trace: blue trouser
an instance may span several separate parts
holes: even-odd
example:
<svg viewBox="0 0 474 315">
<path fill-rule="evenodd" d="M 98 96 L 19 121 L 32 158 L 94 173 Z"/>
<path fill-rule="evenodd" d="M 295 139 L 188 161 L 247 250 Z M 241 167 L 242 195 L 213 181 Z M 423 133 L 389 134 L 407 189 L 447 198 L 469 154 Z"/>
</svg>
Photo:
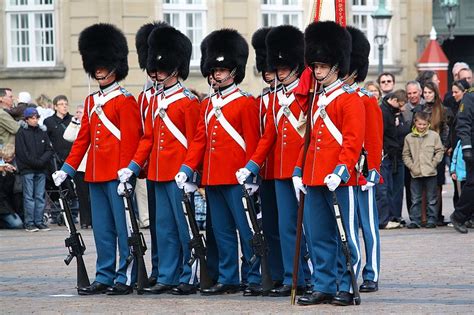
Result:
<svg viewBox="0 0 474 315">
<path fill-rule="evenodd" d="M 366 256 L 366 263 L 362 272 L 362 276 L 364 280 L 370 280 L 376 282 L 378 281 L 380 269 L 380 246 L 379 225 L 377 207 L 375 196 L 375 187 L 371 187 L 367 191 L 363 191 L 360 187 L 357 190 L 357 212 L 360 226 L 362 230 Z"/>
<path fill-rule="evenodd" d="M 43 219 L 45 204 L 45 173 L 30 173 L 28 174 L 21 175 L 23 188 L 23 195 L 24 217 L 25 225 L 38 225 L 43 223 Z"/>
<path fill-rule="evenodd" d="M 284 274 L 283 261 L 280 242 L 280 237 L 278 227 L 278 210 L 277 206 L 274 180 L 263 180 L 259 190 L 261 199 L 262 217 L 262 222 L 263 230 L 268 246 L 268 262 L 272 280 L 277 281 L 283 281 Z"/>
<path fill-rule="evenodd" d="M 219 263 L 219 259 L 217 246 L 212 225 L 211 213 L 210 208 L 209 200 L 206 196 L 206 253 L 208 272 L 213 281 L 216 282 L 218 281 L 219 273 L 218 265 Z"/>
<path fill-rule="evenodd" d="M 426 189 L 427 209 L 427 221 L 432 224 L 436 224 L 438 220 L 438 206 L 437 208 L 438 201 L 437 176 L 432 176 L 428 177 L 411 178 L 411 183 L 410 190 L 411 188 L 412 205 L 410 211 L 410 220 L 416 224 L 421 225 L 422 217 L 422 213 L 421 209 L 423 189 L 424 187 Z"/>
<path fill-rule="evenodd" d="M 278 209 L 278 226 L 279 230 L 281 251 L 283 260 L 284 274 L 283 284 L 288 285 L 292 285 L 293 265 L 293 260 L 295 253 L 296 236 L 297 214 L 298 205 L 292 181 L 291 179 L 285 179 L 283 180 L 275 179 L 275 190 Z M 307 262 L 304 258 L 307 252 L 306 241 L 303 235 L 301 243 L 299 269 L 297 283 L 298 287 L 305 285 L 305 280 L 311 279 L 311 273 Z"/>
<path fill-rule="evenodd" d="M 305 202 L 304 214 L 305 226 L 308 233 L 311 255 L 313 259 L 313 290 L 329 294 L 336 294 L 336 283 L 340 278 L 339 291 L 352 292 L 350 272 L 345 269 L 341 270 L 342 274 L 338 276 L 338 260 L 342 261 L 345 267 L 345 260 L 340 243 L 340 237 L 337 227 L 334 213 L 333 202 L 333 193 L 328 190 L 326 186 L 308 186 Z M 358 240 L 358 225 L 356 213 L 356 197 L 353 187 L 340 187 L 336 190 L 337 198 L 344 224 L 347 234 L 346 234 L 351 252 L 351 261 L 357 277 L 359 269 L 360 254 Z"/>
<path fill-rule="evenodd" d="M 381 166 L 381 173 L 384 183 L 379 184 L 376 191 L 377 205 L 379 213 L 379 222 L 381 226 L 385 226 L 389 221 L 401 218 L 403 198 L 404 178 L 404 165 L 402 160 L 398 159 L 394 162 L 388 158 L 383 158 Z"/>
<path fill-rule="evenodd" d="M 206 186 L 206 195 L 210 205 L 211 218 L 215 239 L 217 244 L 219 260 L 219 275 L 218 282 L 222 284 L 235 285 L 239 285 L 239 270 L 238 245 L 236 229 L 238 229 L 241 241 L 241 247 L 243 255 L 246 261 L 249 262 L 253 255 L 253 250 L 250 244 L 252 237 L 252 233 L 250 229 L 242 202 L 242 196 L 243 194 L 241 185 L 216 185 L 216 186 Z M 261 279 L 259 271 L 260 261 L 257 257 L 254 263 L 250 266 L 247 277 L 248 282 L 255 284 L 260 283 Z"/>
<path fill-rule="evenodd" d="M 96 281 L 111 286 L 114 282 L 133 286 L 136 280 L 136 265 L 133 259 L 128 265 L 126 260 L 130 253 L 130 249 L 128 245 L 128 237 L 129 233 L 123 198 L 117 194 L 118 180 L 98 183 L 90 183 L 89 187 L 91 200 L 92 220 L 94 226 L 93 231 L 97 251 L 96 274 Z M 116 264 L 117 242 L 118 243 L 119 261 L 118 268 L 116 271 Z"/>
<path fill-rule="evenodd" d="M 151 241 L 151 258 L 152 268 L 150 276 L 158 278 L 158 257 L 156 229 L 156 211 L 155 194 L 153 184 L 153 182 L 147 179 L 146 181 L 147 193 L 147 197 L 149 216 L 149 222 Z"/>
<path fill-rule="evenodd" d="M 194 283 L 195 277 L 192 268 L 188 265 L 191 255 L 189 247 L 190 236 L 188 226 L 182 206 L 183 192 L 178 187 L 174 181 L 168 181 L 166 182 L 153 182 L 155 192 L 156 204 L 156 225 L 158 256 L 158 282 L 162 284 L 171 285 L 177 285 L 180 283 Z"/>
</svg>

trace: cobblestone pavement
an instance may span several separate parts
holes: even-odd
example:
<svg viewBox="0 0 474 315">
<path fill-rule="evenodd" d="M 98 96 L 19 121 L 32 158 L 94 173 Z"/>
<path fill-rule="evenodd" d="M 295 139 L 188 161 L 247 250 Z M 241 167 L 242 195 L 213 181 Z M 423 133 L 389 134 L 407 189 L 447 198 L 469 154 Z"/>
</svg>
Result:
<svg viewBox="0 0 474 315">
<path fill-rule="evenodd" d="M 415 230 L 402 229 L 381 231 L 382 251 L 380 290 L 376 293 L 362 294 L 362 302 L 361 306 L 337 307 L 329 305 L 315 306 L 291 306 L 289 298 L 256 297 L 252 298 L 244 297 L 239 294 L 215 297 L 203 297 L 198 294 L 188 297 L 177 297 L 172 295 L 148 296 L 131 295 L 118 297 L 102 296 L 83 297 L 77 296 L 75 285 L 75 260 L 67 267 L 63 262 L 67 250 L 63 246 L 67 232 L 65 227 L 52 226 L 52 231 L 29 233 L 24 231 L 0 230 L 0 313 L 125 313 L 212 313 L 219 314 L 326 313 L 356 313 L 373 314 L 392 313 L 427 314 L 440 313 L 461 314 L 474 313 L 474 229 L 464 236 L 447 227 Z M 89 276 L 93 282 L 96 253 L 91 230 L 81 230 L 87 247 L 85 258 Z M 444 194 L 445 215 L 449 215 L 452 208 L 450 199 L 453 194 L 449 191 Z M 149 237 L 147 229 L 144 234 Z"/>
</svg>

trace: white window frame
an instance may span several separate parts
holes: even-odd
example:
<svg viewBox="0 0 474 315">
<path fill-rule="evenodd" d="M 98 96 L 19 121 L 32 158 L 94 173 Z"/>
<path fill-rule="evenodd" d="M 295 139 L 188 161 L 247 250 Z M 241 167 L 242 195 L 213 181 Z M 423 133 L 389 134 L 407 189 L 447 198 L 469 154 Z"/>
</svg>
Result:
<svg viewBox="0 0 474 315">
<path fill-rule="evenodd" d="M 293 15 L 293 14 L 297 15 L 297 23 L 292 23 L 292 25 L 302 30 L 303 24 L 303 11 L 302 0 L 266 0 L 268 3 L 264 5 L 263 0 L 260 0 L 261 5 L 260 7 L 261 11 L 260 18 L 261 19 L 260 24 L 262 26 L 277 26 L 285 24 L 283 20 L 283 16 L 289 14 Z M 276 22 L 271 24 L 270 20 L 268 25 L 264 25 L 264 19 L 263 17 L 265 14 L 274 15 L 276 16 Z M 294 2 L 294 4 L 284 4 L 284 1 Z"/>
<path fill-rule="evenodd" d="M 375 33 L 373 17 L 372 19 L 371 15 L 378 9 L 378 0 L 365 0 L 367 5 L 354 5 L 352 0 L 350 0 L 352 12 L 352 16 L 348 20 L 348 24 L 352 26 L 356 27 L 363 31 L 366 35 L 371 47 L 369 58 L 369 65 L 378 65 L 378 45 L 375 44 L 374 39 Z M 387 43 L 384 45 L 384 49 L 383 64 L 392 64 L 392 46 L 394 39 L 391 33 L 391 28 L 392 23 L 390 23 L 389 29 L 387 33 L 388 39 Z M 363 15 L 367 16 L 367 29 L 363 28 L 359 25 L 354 24 L 354 15 L 362 16 Z M 387 9 L 389 9 L 390 1 L 387 1 Z M 359 3 L 363 0 L 358 0 Z"/>
<path fill-rule="evenodd" d="M 207 9 L 206 0 L 169 0 L 173 3 L 167 3 L 163 2 L 162 6 L 163 10 L 163 19 L 165 22 L 165 14 L 178 14 L 178 24 L 171 24 L 189 38 L 188 31 L 193 31 L 196 27 L 194 26 L 190 28 L 186 26 L 186 22 L 187 14 L 201 14 L 202 25 L 200 25 L 201 29 L 201 37 L 190 39 L 193 46 L 193 52 L 190 63 L 191 67 L 199 66 L 201 56 L 200 45 L 202 41 L 207 33 Z M 201 3 L 186 3 L 189 1 L 195 2 L 196 1 Z"/>
<path fill-rule="evenodd" d="M 25 5 L 17 5 L 11 4 L 10 0 L 6 0 L 5 14 L 6 18 L 6 23 L 5 28 L 7 43 L 6 47 L 7 53 L 7 67 L 46 67 L 55 66 L 57 58 L 56 43 L 57 42 L 56 37 L 57 33 L 56 30 L 55 11 L 54 13 L 55 5 L 55 0 L 52 0 L 52 4 L 35 4 L 35 0 L 25 0 Z M 37 60 L 36 41 L 35 15 L 40 13 L 50 13 L 52 17 L 52 47 L 53 59 L 49 61 L 41 61 Z M 28 20 L 28 44 L 26 47 L 28 48 L 30 60 L 28 61 L 14 61 L 12 48 L 12 33 L 11 29 L 12 15 L 16 15 L 27 14 Z"/>
</svg>

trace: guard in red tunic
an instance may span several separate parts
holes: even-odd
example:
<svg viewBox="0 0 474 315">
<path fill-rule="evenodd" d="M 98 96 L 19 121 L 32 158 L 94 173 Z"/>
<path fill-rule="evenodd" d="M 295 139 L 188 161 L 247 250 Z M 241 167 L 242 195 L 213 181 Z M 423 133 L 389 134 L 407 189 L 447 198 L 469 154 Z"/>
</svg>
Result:
<svg viewBox="0 0 474 315">
<path fill-rule="evenodd" d="M 156 294 L 165 293 L 170 291 L 174 294 L 181 295 L 196 293 L 194 270 L 188 265 L 191 255 L 189 245 L 190 237 L 186 220 L 181 203 L 182 199 L 182 192 L 175 183 L 174 178 L 180 167 L 186 155 L 189 144 L 193 140 L 198 122 L 200 106 L 197 98 L 182 86 L 179 78 L 185 80 L 188 76 L 193 43 L 184 34 L 172 27 L 160 27 L 154 29 L 149 36 L 148 40 L 149 48 L 147 62 L 147 71 L 153 74 L 157 83 L 163 86 L 151 99 L 151 111 L 145 123 L 145 133 L 133 158 L 127 168 L 122 169 L 118 172 L 121 182 L 127 182 L 133 175 L 137 176 L 148 160 L 148 178 L 153 184 L 155 196 L 157 241 L 159 266 L 157 283 L 145 291 Z M 192 183 L 186 183 L 184 192 L 194 192 L 198 187 Z"/>
<path fill-rule="evenodd" d="M 138 102 L 140 110 L 142 127 L 145 134 L 145 123 L 146 119 L 151 113 L 151 109 L 150 102 L 152 97 L 155 93 L 157 88 L 156 77 L 155 73 L 149 73 L 146 68 L 149 47 L 148 42 L 149 35 L 155 28 L 159 27 L 168 26 L 165 22 L 156 22 L 144 24 L 138 31 L 135 38 L 135 42 L 138 58 L 139 67 L 143 70 L 147 72 L 146 77 L 146 82 L 138 97 Z M 151 239 L 151 257 L 152 267 L 151 274 L 149 278 L 149 285 L 153 287 L 156 283 L 158 275 L 158 258 L 156 234 L 156 222 L 155 218 L 156 214 L 154 192 L 151 180 L 146 180 L 147 199 L 148 208 L 150 233 Z M 145 166 L 139 178 L 146 177 L 147 166 Z M 138 195 L 139 184 L 137 179 L 137 185 L 135 189 Z"/>
<path fill-rule="evenodd" d="M 268 246 L 269 266 L 272 278 L 276 287 L 280 287 L 283 282 L 284 273 L 278 226 L 278 213 L 275 190 L 274 171 L 274 147 L 268 155 L 260 172 L 262 180 L 259 190 L 260 200 L 261 198 L 262 223 L 263 229 Z M 271 28 L 265 27 L 256 31 L 253 35 L 251 42 L 256 54 L 256 70 L 261 73 L 263 82 L 268 85 L 262 91 L 257 99 L 257 103 L 259 107 L 260 125 L 260 136 L 263 135 L 267 121 L 267 114 L 268 110 L 271 105 L 270 100 L 276 89 L 278 90 L 281 86 L 277 87 L 276 73 L 269 68 L 267 62 L 267 54 L 266 37 Z"/>
<path fill-rule="evenodd" d="M 353 27 L 347 28 L 352 38 L 352 48 L 350 69 L 348 78 L 344 81 L 357 93 L 364 103 L 365 111 L 365 137 L 363 146 L 367 153 L 366 159 L 368 172 L 365 177 L 362 174 L 362 164 L 359 170 L 359 180 L 357 192 L 357 212 L 364 239 L 366 263 L 362 271 L 363 283 L 360 287 L 360 292 L 374 292 L 378 290 L 378 281 L 380 269 L 380 246 L 378 212 L 375 197 L 375 186 L 381 180 L 380 171 L 383 143 L 383 119 L 381 110 L 375 97 L 369 92 L 357 84 L 364 81 L 367 75 L 369 63 L 370 44 L 362 31 Z"/>
<path fill-rule="evenodd" d="M 307 100 L 306 95 L 296 94 L 295 90 L 299 82 L 299 77 L 304 69 L 304 40 L 303 33 L 295 27 L 287 25 L 272 28 L 266 37 L 267 51 L 267 62 L 270 69 L 275 71 L 282 85 L 280 89 L 271 95 L 267 112 L 265 129 L 256 151 L 251 157 L 245 167 L 238 170 L 236 175 L 239 181 L 245 181 L 251 174 L 258 175 L 268 156 L 274 154 L 273 172 L 278 212 L 278 223 L 281 251 L 283 260 L 284 276 L 282 285 L 271 290 L 270 296 L 289 296 L 291 292 L 293 265 L 293 259 L 295 251 L 297 211 L 298 205 L 291 178 L 297 160 L 301 142 L 304 136 L 306 119 L 304 110 Z M 298 293 L 302 294 L 305 290 L 305 280 L 311 277 L 307 263 L 302 255 L 307 252 L 305 242 L 302 242 L 300 267 L 301 271 L 298 276 Z"/>
<path fill-rule="evenodd" d="M 248 56 L 248 46 L 245 40 L 237 31 L 230 29 L 222 29 L 211 33 L 204 40 L 207 46 L 202 65 L 202 74 L 206 77 L 209 72 L 213 77 L 217 91 L 208 99 L 203 101 L 200 119 L 195 137 L 190 147 L 186 158 L 175 178 L 178 185 L 184 185 L 192 176 L 193 172 L 203 167 L 202 184 L 206 186 L 206 196 L 209 201 L 212 224 L 218 248 L 219 262 L 219 274 L 218 283 L 209 289 L 202 290 L 202 294 L 209 295 L 232 293 L 239 290 L 239 272 L 238 245 L 236 229 L 238 229 L 241 240 L 242 251 L 245 258 L 245 263 L 249 263 L 253 255 L 253 251 L 250 245 L 252 235 L 242 203 L 242 189 L 235 177 L 235 170 L 243 166 L 255 150 L 259 137 L 259 122 L 258 111 L 255 99 L 239 89 L 236 85 L 242 81 L 245 75 L 245 68 Z M 259 261 L 258 259 L 249 267 L 248 278 L 249 286 L 258 289 L 261 279 L 259 272 Z M 255 184 L 246 184 L 253 192 L 259 187 Z"/>
<path fill-rule="evenodd" d="M 127 55 L 128 49 L 125 37 L 121 31 L 111 24 L 94 24 L 81 31 L 79 38 L 79 49 L 85 71 L 99 83 L 99 91 L 88 96 L 85 101 L 84 115 L 81 124 L 81 129 L 68 157 L 61 169 L 52 175 L 57 187 L 69 176 L 73 177 L 85 153 L 89 148 L 85 176 L 85 180 L 90 183 L 90 191 L 94 239 L 97 251 L 96 280 L 89 286 L 78 290 L 79 294 L 84 295 L 98 294 L 106 292 L 111 295 L 120 295 L 132 293 L 136 275 L 134 262 L 127 263 L 127 258 L 130 254 L 127 225 L 123 200 L 117 192 L 121 189 L 116 172 L 129 164 L 137 147 L 142 132 L 139 108 L 135 98 L 117 83 L 125 78 L 128 73 Z M 119 255 L 118 269 L 116 269 L 117 242 Z"/>
<path fill-rule="evenodd" d="M 317 22 L 309 25 L 305 31 L 305 61 L 312 69 L 317 82 L 322 85 L 322 89 L 315 99 L 308 120 L 311 125 L 310 143 L 306 156 L 303 157 L 303 148 L 294 173 L 295 192 L 305 191 L 303 184 L 307 185 L 307 195 L 305 200 L 304 217 L 306 231 L 313 261 L 313 280 L 314 288 L 312 294 L 299 298 L 298 303 L 304 305 L 327 303 L 338 305 L 349 305 L 353 302 L 350 271 L 344 270 L 342 274 L 338 274 L 337 260 L 346 261 L 339 244 L 340 237 L 337 229 L 333 205 L 333 191 L 336 194 L 347 233 L 354 269 L 358 270 L 360 256 L 358 242 L 358 225 L 356 212 L 357 176 L 355 167 L 361 153 L 365 129 L 365 115 L 364 106 L 358 94 L 339 79 L 348 75 L 351 49 L 351 38 L 346 29 L 333 22 Z M 301 166 L 304 157 L 306 160 L 301 183 Z M 337 293 L 337 283 L 339 279 L 339 289 Z"/>
</svg>

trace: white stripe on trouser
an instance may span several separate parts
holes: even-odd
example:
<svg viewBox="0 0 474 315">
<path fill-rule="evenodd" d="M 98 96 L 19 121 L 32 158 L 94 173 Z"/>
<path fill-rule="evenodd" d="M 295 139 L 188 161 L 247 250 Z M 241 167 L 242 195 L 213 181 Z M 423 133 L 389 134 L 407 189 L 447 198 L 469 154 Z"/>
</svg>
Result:
<svg viewBox="0 0 474 315">
<path fill-rule="evenodd" d="M 128 265 L 126 271 L 126 285 L 130 287 L 132 279 L 131 274 L 133 269 L 134 261 L 135 263 L 135 258 L 134 256 L 132 260 Z M 126 209 L 125 210 L 126 221 L 127 227 L 127 236 L 130 237 L 131 235 L 132 228 L 130 214 L 129 215 L 129 210 Z M 130 209 L 130 206 L 132 205 L 127 205 L 127 201 L 124 197 L 124 202 L 127 206 L 128 209 Z M 132 210 L 130 210 L 130 211 L 134 211 Z"/>
<path fill-rule="evenodd" d="M 191 267 L 191 275 L 190 279 L 188 283 L 189 284 L 193 285 L 194 284 L 194 280 L 196 277 L 197 272 L 199 263 L 199 259 L 196 259 Z M 185 207 L 183 202 L 183 210 L 185 218 L 187 222 L 188 232 L 191 240 L 193 237 L 192 231 L 190 227 L 190 222 L 188 216 L 188 212 L 187 214 Z M 190 253 L 191 257 L 190 257 L 191 259 L 193 254 L 192 252 Z M 189 262 L 185 261 L 184 263 L 186 264 Z M 179 230 L 178 233 L 179 235 Z M 201 280 L 200 278 L 199 281 Z"/>
<path fill-rule="evenodd" d="M 354 275 L 357 276 L 357 272 L 358 266 L 360 259 L 360 253 L 359 249 L 357 245 L 357 242 L 355 234 L 355 228 L 354 224 L 355 218 L 355 204 L 354 191 L 352 186 L 348 186 L 349 190 L 348 189 L 349 195 L 349 220 L 350 238 L 356 250 L 357 258 L 353 265 Z M 352 283 L 350 289 L 350 293 L 353 293 Z"/>
<path fill-rule="evenodd" d="M 374 202 L 373 204 L 374 196 L 373 197 L 374 192 L 373 187 L 368 188 L 368 201 L 369 221 L 370 229 L 372 237 L 373 244 L 372 249 L 372 268 L 374 273 L 374 277 L 373 281 L 377 283 L 379 274 L 378 276 L 377 248 L 378 244 L 377 243 L 377 239 L 375 227 L 374 216 L 375 213 L 374 208 Z"/>
</svg>

